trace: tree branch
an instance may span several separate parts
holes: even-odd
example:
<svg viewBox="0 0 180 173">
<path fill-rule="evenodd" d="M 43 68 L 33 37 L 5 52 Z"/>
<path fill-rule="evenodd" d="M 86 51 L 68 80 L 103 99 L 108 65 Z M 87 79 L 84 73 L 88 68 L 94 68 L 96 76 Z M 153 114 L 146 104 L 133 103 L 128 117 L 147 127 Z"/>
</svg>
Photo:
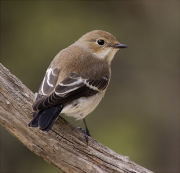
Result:
<svg viewBox="0 0 180 173">
<path fill-rule="evenodd" d="M 110 149 L 104 146 L 89 136 L 89 144 L 87 145 L 84 135 L 81 131 L 67 122 L 63 118 L 59 117 L 54 125 L 52 130 L 48 133 L 45 133 L 36 128 L 29 128 L 27 125 L 32 118 L 32 106 L 34 95 L 18 78 L 13 75 L 0 63 L 0 122 L 6 129 L 23 143 L 27 147 L 33 152 L 40 156 L 45 160 L 64 172 L 69 173 L 102 173 L 106 172 L 111 173 L 152 173 L 152 172 L 138 165 L 130 160 L 127 156 L 123 156 L 116 153 Z"/>
</svg>

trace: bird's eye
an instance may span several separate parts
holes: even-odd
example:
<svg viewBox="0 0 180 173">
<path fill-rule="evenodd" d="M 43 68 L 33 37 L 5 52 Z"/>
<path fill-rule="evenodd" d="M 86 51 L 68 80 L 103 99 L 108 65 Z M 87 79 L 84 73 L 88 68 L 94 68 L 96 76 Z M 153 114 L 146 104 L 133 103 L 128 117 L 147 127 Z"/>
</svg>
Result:
<svg viewBox="0 0 180 173">
<path fill-rule="evenodd" d="M 100 45 L 104 45 L 104 40 L 101 39 L 96 42 Z"/>
</svg>

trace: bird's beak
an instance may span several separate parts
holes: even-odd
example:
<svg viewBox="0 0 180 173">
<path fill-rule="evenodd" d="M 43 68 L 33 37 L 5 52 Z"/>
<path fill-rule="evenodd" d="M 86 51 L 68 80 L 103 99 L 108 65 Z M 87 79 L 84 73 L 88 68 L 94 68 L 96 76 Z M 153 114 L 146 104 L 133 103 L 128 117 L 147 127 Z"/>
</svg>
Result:
<svg viewBox="0 0 180 173">
<path fill-rule="evenodd" d="M 118 43 L 119 44 L 114 45 L 114 48 L 127 48 L 127 45 Z"/>
</svg>

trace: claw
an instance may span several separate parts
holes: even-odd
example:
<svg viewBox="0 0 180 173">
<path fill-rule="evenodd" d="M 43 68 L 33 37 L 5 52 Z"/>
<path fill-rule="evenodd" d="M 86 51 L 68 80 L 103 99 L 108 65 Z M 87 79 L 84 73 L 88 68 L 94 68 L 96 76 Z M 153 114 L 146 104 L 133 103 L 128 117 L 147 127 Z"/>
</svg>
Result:
<svg viewBox="0 0 180 173">
<path fill-rule="evenodd" d="M 76 128 L 80 130 L 84 133 L 86 133 L 84 129 L 80 127 L 78 127 Z"/>
<path fill-rule="evenodd" d="M 89 141 L 88 136 L 90 136 L 89 131 L 88 129 L 87 131 L 80 127 L 78 127 L 76 128 L 80 130 L 85 134 L 85 138 L 88 146 L 88 139 Z"/>
</svg>

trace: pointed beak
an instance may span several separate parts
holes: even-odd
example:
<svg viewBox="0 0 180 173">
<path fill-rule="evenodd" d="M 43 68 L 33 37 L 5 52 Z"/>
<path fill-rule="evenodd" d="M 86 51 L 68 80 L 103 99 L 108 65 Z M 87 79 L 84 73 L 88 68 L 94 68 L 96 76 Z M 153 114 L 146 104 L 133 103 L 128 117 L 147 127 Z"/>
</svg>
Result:
<svg viewBox="0 0 180 173">
<path fill-rule="evenodd" d="M 118 43 L 119 44 L 114 45 L 114 48 L 127 48 L 127 45 Z"/>
</svg>

